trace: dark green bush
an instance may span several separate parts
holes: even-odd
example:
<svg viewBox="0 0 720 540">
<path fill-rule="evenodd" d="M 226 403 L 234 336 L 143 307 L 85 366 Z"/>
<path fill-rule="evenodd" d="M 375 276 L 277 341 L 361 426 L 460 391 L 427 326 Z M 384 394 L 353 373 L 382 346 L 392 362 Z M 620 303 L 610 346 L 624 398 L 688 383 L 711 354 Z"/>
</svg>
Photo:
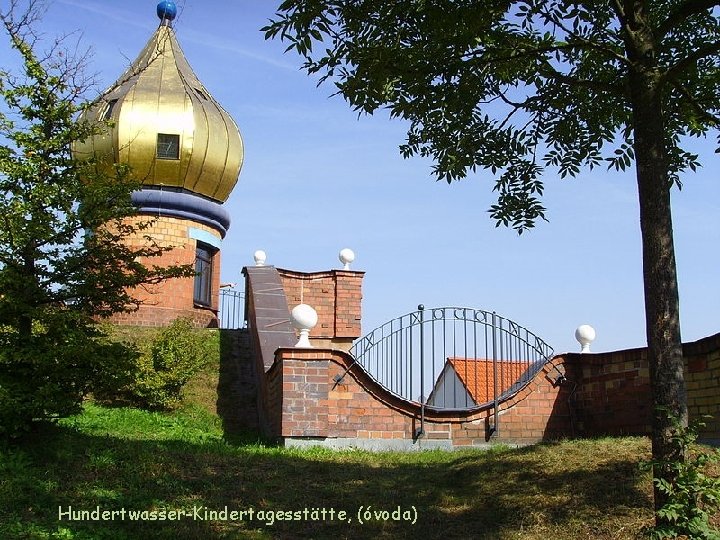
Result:
<svg viewBox="0 0 720 540">
<path fill-rule="evenodd" d="M 118 387 L 130 380 L 127 375 L 132 371 L 132 357 L 124 346 L 120 343 L 107 340 L 96 326 L 71 310 L 58 310 L 53 313 L 43 313 L 44 323 L 36 322 L 27 336 L 23 337 L 12 326 L 0 326 L 0 439 L 17 437 L 32 428 L 35 421 L 54 420 L 79 412 L 84 397 L 96 388 L 105 387 Z"/>
<path fill-rule="evenodd" d="M 170 326 L 154 332 L 150 331 L 129 333 L 126 329 L 117 329 L 113 331 L 115 338 L 136 350 L 130 374 L 118 374 L 116 380 L 120 381 L 130 379 L 121 386 L 114 389 L 109 386 L 98 392 L 95 396 L 107 401 L 119 401 L 130 405 L 153 410 L 172 409 L 181 402 L 183 388 L 190 379 L 219 355 L 219 334 L 217 330 L 195 329 L 189 319 L 177 319 Z"/>
</svg>

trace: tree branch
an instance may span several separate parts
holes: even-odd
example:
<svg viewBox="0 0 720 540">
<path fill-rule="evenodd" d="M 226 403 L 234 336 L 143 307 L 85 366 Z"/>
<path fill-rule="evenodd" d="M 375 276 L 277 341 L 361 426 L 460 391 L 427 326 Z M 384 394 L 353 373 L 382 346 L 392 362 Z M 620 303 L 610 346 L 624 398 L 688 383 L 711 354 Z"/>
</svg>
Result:
<svg viewBox="0 0 720 540">
<path fill-rule="evenodd" d="M 715 42 L 699 48 L 686 57 L 680 60 L 668 69 L 663 75 L 666 80 L 671 80 L 675 79 L 685 71 L 689 67 L 695 64 L 698 60 L 716 54 L 720 52 L 720 42 Z"/>
<path fill-rule="evenodd" d="M 552 72 L 542 72 L 543 75 L 562 84 L 573 87 L 585 88 L 624 95 L 625 94 L 625 90 L 624 86 L 587 79 L 577 79 L 571 76 L 559 72 L 551 68 Z"/>
<path fill-rule="evenodd" d="M 671 30 L 678 24 L 683 22 L 691 16 L 708 10 L 714 7 L 720 7 L 720 0 L 686 0 L 669 13 L 668 17 L 660 24 L 656 32 L 656 37 L 659 41 Z"/>
<path fill-rule="evenodd" d="M 514 102 L 507 98 L 502 91 L 498 90 L 497 94 L 500 99 L 509 106 L 513 108 L 511 112 L 508 113 L 503 121 L 498 125 L 498 130 L 503 130 L 514 114 L 520 110 L 524 110 L 528 103 L 530 98 L 526 99 L 525 101 L 520 103 Z"/>
<path fill-rule="evenodd" d="M 544 56 L 548 53 L 577 50 L 595 50 L 606 53 L 611 57 L 628 66 L 632 65 L 629 59 L 613 50 L 592 42 L 586 41 L 581 44 L 575 44 L 567 43 L 544 47 L 536 47 L 513 53 L 506 56 L 487 56 L 489 52 L 485 50 L 477 51 L 471 51 L 463 55 L 466 60 L 475 59 L 479 59 L 485 64 L 490 64 L 530 57 Z"/>
<path fill-rule="evenodd" d="M 622 63 L 630 64 L 627 58 L 613 49 L 590 40 L 583 37 L 570 28 L 555 14 L 548 11 L 538 13 L 544 18 L 547 23 L 555 25 L 559 28 L 569 37 L 573 39 L 583 46 L 578 46 L 567 41 L 567 49 L 571 49 L 576 48 L 580 50 L 594 50 L 608 54 Z M 625 12 L 619 4 L 617 7 L 624 15 Z"/>
<path fill-rule="evenodd" d="M 626 15 L 624 7 L 620 0 L 611 0 L 611 6 L 621 24 L 621 27 L 625 25 L 626 21 Z"/>
<path fill-rule="evenodd" d="M 716 127 L 720 125 L 720 117 L 711 113 L 704 109 L 686 87 L 677 81 L 671 81 L 672 86 L 677 89 L 689 103 L 698 115 L 700 118 Z"/>
<path fill-rule="evenodd" d="M 625 94 L 625 89 L 623 85 L 614 85 L 610 83 L 589 79 L 580 79 L 556 70 L 550 63 L 546 63 L 542 66 L 538 66 L 538 72 L 544 76 L 555 81 L 569 86 L 592 89 L 600 91 Z M 552 52 L 558 50 L 566 50 L 574 47 L 571 45 L 559 45 L 555 47 L 539 48 L 528 52 L 528 53 L 543 52 Z M 484 64 L 491 63 L 496 61 L 511 60 L 528 56 L 529 54 L 524 53 L 502 58 L 497 58 L 489 60 L 485 58 L 480 59 Z"/>
</svg>

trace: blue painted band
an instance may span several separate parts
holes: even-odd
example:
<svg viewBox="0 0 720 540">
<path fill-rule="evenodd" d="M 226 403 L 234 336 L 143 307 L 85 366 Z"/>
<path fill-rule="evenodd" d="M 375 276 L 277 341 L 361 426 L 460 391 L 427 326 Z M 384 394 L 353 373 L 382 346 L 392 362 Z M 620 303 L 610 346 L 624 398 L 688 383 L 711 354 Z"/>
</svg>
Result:
<svg viewBox="0 0 720 540">
<path fill-rule="evenodd" d="M 230 225 L 230 216 L 226 209 L 219 203 L 206 199 L 194 194 L 186 192 L 155 189 L 143 189 L 132 193 L 132 201 L 140 213 L 153 215 L 157 215 L 192 220 L 216 229 L 223 239 Z"/>
<path fill-rule="evenodd" d="M 188 234 L 189 238 L 198 240 L 198 241 L 216 248 L 216 249 L 220 249 L 221 245 L 221 239 L 204 230 L 192 227 L 188 228 Z"/>
</svg>

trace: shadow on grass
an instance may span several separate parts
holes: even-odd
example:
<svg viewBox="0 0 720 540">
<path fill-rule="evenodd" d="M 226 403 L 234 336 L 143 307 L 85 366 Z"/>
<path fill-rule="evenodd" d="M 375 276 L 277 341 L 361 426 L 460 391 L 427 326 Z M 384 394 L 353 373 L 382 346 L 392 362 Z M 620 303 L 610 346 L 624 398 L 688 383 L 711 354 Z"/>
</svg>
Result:
<svg viewBox="0 0 720 540">
<path fill-rule="evenodd" d="M 0 538 L 147 539 L 290 538 L 539 538 L 544 530 L 549 538 L 633 538 L 609 530 L 616 526 L 606 516 L 635 521 L 650 517 L 649 480 L 638 473 L 636 453 L 648 445 L 636 439 L 627 452 L 595 458 L 585 467 L 568 465 L 575 460 L 583 461 L 583 448 L 546 445 L 529 449 L 463 453 L 378 454 L 319 450 L 293 451 L 254 445 L 233 447 L 218 441 L 194 444 L 177 441 L 134 440 L 85 434 L 68 427 L 48 426 L 13 449 L 0 450 Z M 277 520 L 271 525 L 259 520 L 193 520 L 193 510 L 221 510 L 237 510 L 274 511 L 301 511 L 316 508 L 347 512 L 348 521 Z M 117 514 L 114 521 L 59 521 L 58 509 L 66 511 L 71 510 L 185 510 L 191 515 L 175 521 L 132 521 Z M 365 507 L 373 511 L 417 511 L 417 524 L 390 519 L 358 523 L 358 509 Z M 568 536 L 559 536 L 551 531 L 567 531 Z"/>
</svg>

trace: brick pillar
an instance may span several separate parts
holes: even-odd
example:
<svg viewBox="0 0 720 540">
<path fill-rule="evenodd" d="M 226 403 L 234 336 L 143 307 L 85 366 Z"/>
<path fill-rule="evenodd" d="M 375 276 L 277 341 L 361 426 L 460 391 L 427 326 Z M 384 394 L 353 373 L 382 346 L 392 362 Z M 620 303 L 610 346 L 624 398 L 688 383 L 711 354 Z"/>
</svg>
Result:
<svg viewBox="0 0 720 540">
<path fill-rule="evenodd" d="M 289 311 L 301 302 L 311 306 L 318 312 L 318 323 L 309 335 L 313 344 L 317 348 L 333 348 L 347 351 L 355 339 L 361 337 L 361 309 L 363 272 L 344 270 L 333 270 L 321 272 L 305 273 L 282 269 L 277 269 L 280 276 L 287 300 Z"/>
<path fill-rule="evenodd" d="M 280 418 L 280 437 L 328 437 L 328 393 L 330 388 L 328 372 L 330 362 L 327 351 L 315 353 L 307 349 L 280 349 L 274 367 L 281 378 L 281 397 L 275 396 L 274 403 L 279 410 L 275 412 Z"/>
</svg>

